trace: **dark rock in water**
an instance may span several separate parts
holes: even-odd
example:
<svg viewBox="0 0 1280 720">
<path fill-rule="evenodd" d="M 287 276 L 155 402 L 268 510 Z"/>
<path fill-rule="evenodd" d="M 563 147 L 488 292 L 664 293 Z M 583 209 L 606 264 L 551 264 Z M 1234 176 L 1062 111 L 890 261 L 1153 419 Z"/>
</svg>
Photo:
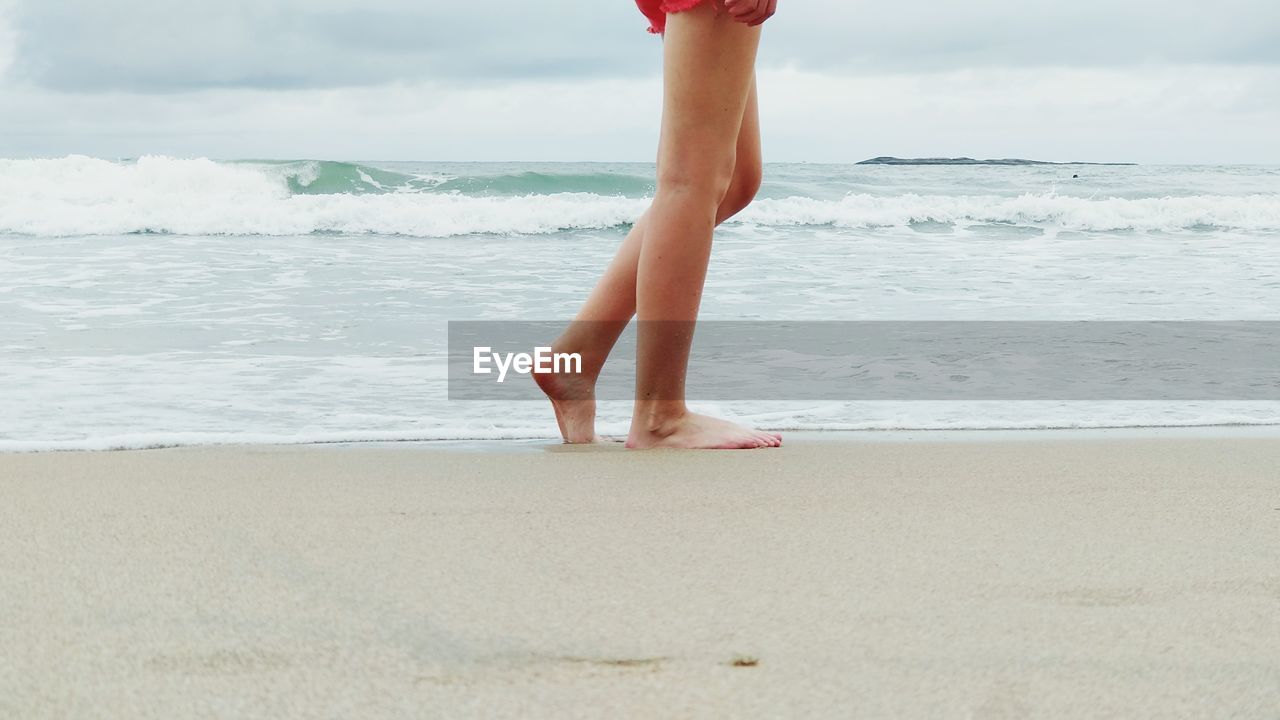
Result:
<svg viewBox="0 0 1280 720">
<path fill-rule="evenodd" d="M 1035 165 L 1117 165 L 1124 166 L 1135 165 L 1135 163 L 1109 163 L 1069 162 L 1065 163 L 1014 158 L 1000 159 L 977 159 L 965 157 L 955 158 L 900 158 L 888 156 L 882 156 L 858 162 L 859 165 L 987 165 L 1010 166 Z"/>
</svg>

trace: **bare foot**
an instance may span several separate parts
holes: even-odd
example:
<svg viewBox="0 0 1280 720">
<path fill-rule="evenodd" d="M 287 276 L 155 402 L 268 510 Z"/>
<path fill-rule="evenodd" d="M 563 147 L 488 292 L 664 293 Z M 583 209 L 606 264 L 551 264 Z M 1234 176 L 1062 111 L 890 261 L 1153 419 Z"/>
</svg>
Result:
<svg viewBox="0 0 1280 720">
<path fill-rule="evenodd" d="M 657 424 L 651 429 L 639 429 L 644 426 L 634 421 L 625 447 L 635 449 L 664 448 L 703 449 L 749 449 L 781 446 L 781 435 L 747 428 L 725 420 L 693 413 L 687 413 L 672 420 Z"/>
<path fill-rule="evenodd" d="M 586 443 L 600 442 L 604 439 L 596 435 L 594 427 L 596 407 L 594 382 L 580 374 L 568 373 L 531 373 L 532 377 L 551 402 L 562 437 L 566 443 Z"/>
</svg>

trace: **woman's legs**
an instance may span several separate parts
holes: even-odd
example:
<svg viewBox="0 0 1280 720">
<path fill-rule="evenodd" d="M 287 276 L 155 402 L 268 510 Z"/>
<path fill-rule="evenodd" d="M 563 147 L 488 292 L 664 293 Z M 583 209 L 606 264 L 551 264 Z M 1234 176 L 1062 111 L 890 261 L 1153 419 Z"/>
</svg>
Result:
<svg viewBox="0 0 1280 720">
<path fill-rule="evenodd" d="M 552 345 L 556 352 L 577 352 L 584 358 L 582 375 L 534 375 L 552 402 L 562 434 L 567 442 L 594 441 L 594 385 L 605 360 L 636 309 L 638 272 L 642 253 L 652 232 L 654 210 L 668 198 L 677 209 L 699 192 L 715 200 L 713 222 L 717 225 L 746 207 L 759 189 L 762 168 L 757 97 L 752 66 L 759 31 L 724 22 L 713 3 L 705 3 L 700 9 L 684 13 L 695 27 L 668 33 L 667 90 L 659 165 L 659 192 L 654 205 L 635 225 L 570 327 Z M 746 430 L 731 424 L 686 413 L 682 394 L 677 404 L 645 405 L 650 420 L 661 420 L 661 426 L 632 433 L 633 445 L 671 444 L 746 447 L 777 444 L 778 436 Z M 710 231 L 704 219 L 695 218 L 695 243 L 705 246 L 696 280 L 699 297 L 710 244 Z M 714 34 L 724 27 L 736 37 L 712 39 L 699 55 L 686 47 L 701 35 Z M 705 171 L 726 158 L 733 169 L 727 189 L 722 189 L 720 173 Z M 674 372 L 678 369 L 662 367 L 661 349 L 649 353 L 648 374 Z M 687 365 L 688 343 L 675 358 L 681 378 Z M 716 86 L 727 81 L 738 91 L 703 92 L 702 86 Z M 738 63 L 736 67 L 706 67 L 706 77 L 699 77 L 696 70 L 707 63 Z M 686 334 L 692 332 L 692 320 L 680 327 L 679 323 L 658 323 Z M 725 107 L 740 106 L 736 123 L 725 117 Z M 681 100 L 680 93 L 702 95 L 697 105 Z M 666 224 L 680 226 L 686 220 L 678 214 Z M 745 102 L 742 97 L 742 71 L 746 68 Z M 701 129 L 704 114 L 715 126 Z M 659 254 L 657 276 L 662 277 L 664 264 Z M 682 131 L 691 126 L 700 130 L 697 134 Z M 672 43 L 686 48 L 672 53 Z M 637 411 L 641 411 L 639 384 Z"/>
<path fill-rule="evenodd" d="M 596 381 L 611 351 L 635 312 L 636 302 L 636 277 L 640 252 L 648 225 L 648 211 L 634 225 L 573 322 L 553 344 L 553 352 L 578 352 L 583 358 L 583 372 L 579 374 L 539 374 L 534 377 L 551 400 L 562 437 L 569 443 L 586 443 L 596 440 L 594 427 L 595 411 L 594 389 Z M 734 175 L 729 190 L 717 210 L 717 225 L 745 209 L 754 198 L 761 184 L 762 160 L 757 91 L 754 81 L 738 135 Z"/>
</svg>

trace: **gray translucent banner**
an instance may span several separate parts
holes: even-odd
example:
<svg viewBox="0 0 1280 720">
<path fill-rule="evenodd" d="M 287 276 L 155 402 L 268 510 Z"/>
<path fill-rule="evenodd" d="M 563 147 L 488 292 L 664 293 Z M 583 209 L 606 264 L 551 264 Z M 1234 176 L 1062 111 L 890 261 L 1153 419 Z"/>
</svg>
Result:
<svg viewBox="0 0 1280 720">
<path fill-rule="evenodd" d="M 982 401 L 986 400 L 1141 401 L 1280 400 L 1280 322 L 1104 321 L 866 321 L 844 322 L 705 321 L 697 323 L 688 377 L 688 399 L 712 401 Z M 538 347 L 546 347 L 567 328 L 564 322 L 465 321 L 449 323 L 449 400 L 518 400 L 542 398 L 529 374 L 521 374 L 520 354 L 528 355 L 528 370 L 539 364 Z M 637 323 L 630 324 L 620 338 L 596 387 L 598 399 L 631 399 L 634 395 Z M 643 332 L 694 331 L 688 324 L 652 323 Z M 610 334 L 610 325 L 598 324 L 577 328 L 594 337 Z M 543 350 L 540 366 L 551 370 L 556 360 Z M 571 358 L 560 357 L 560 370 L 574 370 Z"/>
</svg>

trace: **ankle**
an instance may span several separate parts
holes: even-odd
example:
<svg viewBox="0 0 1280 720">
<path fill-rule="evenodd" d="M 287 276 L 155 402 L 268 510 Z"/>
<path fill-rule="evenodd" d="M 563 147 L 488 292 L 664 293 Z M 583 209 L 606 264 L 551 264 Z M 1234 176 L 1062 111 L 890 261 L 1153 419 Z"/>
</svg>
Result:
<svg viewBox="0 0 1280 720">
<path fill-rule="evenodd" d="M 633 414 L 632 427 L 649 435 L 662 438 L 667 437 L 675 433 L 689 414 L 688 410 L 684 403 L 662 402 L 662 403 L 638 404 Z"/>
<path fill-rule="evenodd" d="M 531 375 L 541 390 L 554 400 L 577 401 L 595 400 L 595 378 L 584 374 L 557 372 L 535 373 Z"/>
<path fill-rule="evenodd" d="M 560 365 L 558 369 L 543 373 L 535 373 L 579 384 L 584 384 L 594 386 L 603 369 L 604 359 L 581 349 L 557 340 L 549 346 L 549 350 L 553 357 L 558 356 L 571 359 Z"/>
</svg>

